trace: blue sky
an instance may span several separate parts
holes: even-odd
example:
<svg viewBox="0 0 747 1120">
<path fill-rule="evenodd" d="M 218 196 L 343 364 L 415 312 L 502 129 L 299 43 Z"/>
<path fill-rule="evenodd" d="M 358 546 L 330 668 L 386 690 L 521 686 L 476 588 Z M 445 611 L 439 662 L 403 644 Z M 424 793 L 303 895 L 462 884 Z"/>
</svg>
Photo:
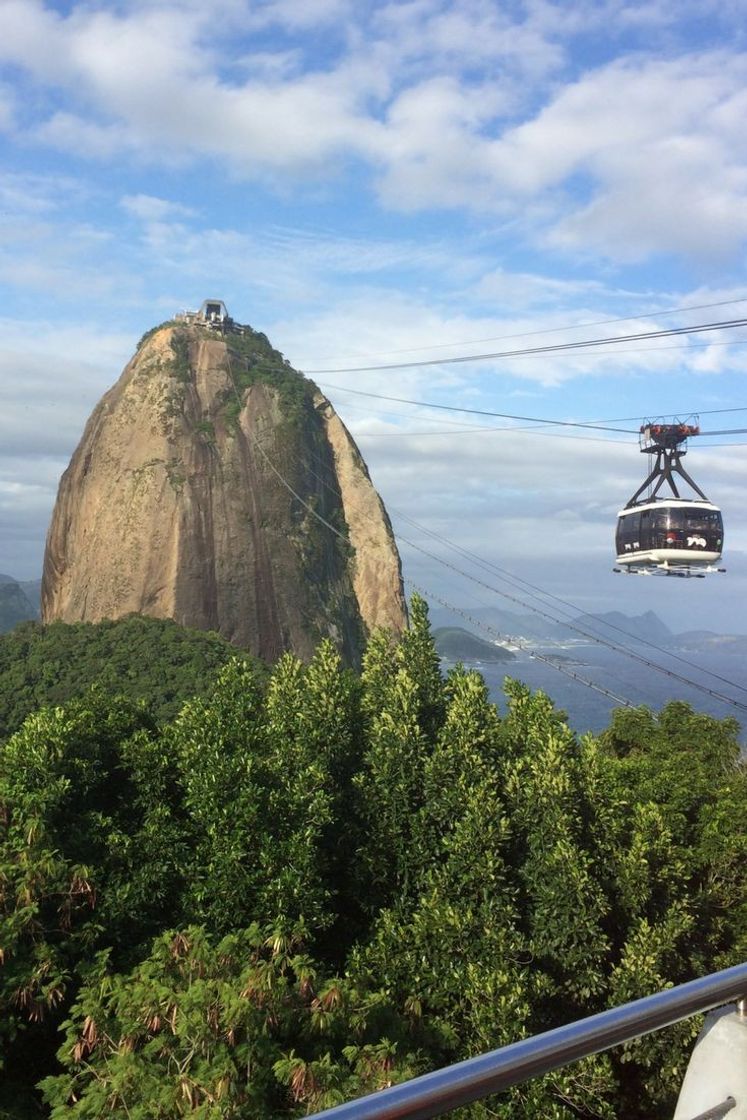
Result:
<svg viewBox="0 0 747 1120">
<path fill-rule="evenodd" d="M 747 302 L 674 313 L 678 309 L 747 298 L 747 20 L 739 2 L 447 2 L 357 3 L 344 0 L 49 2 L 0 0 L 0 570 L 25 579 L 40 574 L 46 528 L 58 481 L 94 404 L 119 374 L 143 331 L 209 296 L 222 298 L 235 318 L 265 332 L 296 368 L 309 371 L 477 353 L 508 347 L 655 330 L 747 315 Z M 670 417 L 700 412 L 703 430 L 747 426 L 747 330 L 592 352 L 370 372 L 315 375 L 357 440 L 402 537 L 421 539 L 401 513 L 589 610 L 658 611 L 675 630 L 699 626 L 746 631 L 745 436 L 693 440 L 686 463 L 727 520 L 726 575 L 699 581 L 629 579 L 612 575 L 614 516 L 643 478 L 636 437 L 551 430 L 491 431 L 501 423 L 353 395 L 344 389 L 562 420 Z M 406 575 L 425 590 L 466 607 L 505 602 L 403 545 Z"/>
</svg>

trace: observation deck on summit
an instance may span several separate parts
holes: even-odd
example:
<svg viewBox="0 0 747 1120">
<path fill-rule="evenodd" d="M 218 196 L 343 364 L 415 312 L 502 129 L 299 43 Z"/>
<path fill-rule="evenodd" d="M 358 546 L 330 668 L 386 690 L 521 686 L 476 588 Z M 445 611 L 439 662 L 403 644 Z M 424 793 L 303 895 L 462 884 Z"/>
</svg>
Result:
<svg viewBox="0 0 747 1120">
<path fill-rule="evenodd" d="M 222 300 L 214 299 L 205 299 L 198 311 L 184 310 L 175 315 L 176 320 L 193 325 L 204 326 L 222 333 L 233 333 L 244 334 L 246 328 L 242 325 L 235 322 L 229 314 L 225 304 Z"/>
<path fill-rule="evenodd" d="M 205 300 L 201 306 L 198 316 L 206 322 L 221 324 L 230 319 L 226 306 L 221 300 Z"/>
</svg>

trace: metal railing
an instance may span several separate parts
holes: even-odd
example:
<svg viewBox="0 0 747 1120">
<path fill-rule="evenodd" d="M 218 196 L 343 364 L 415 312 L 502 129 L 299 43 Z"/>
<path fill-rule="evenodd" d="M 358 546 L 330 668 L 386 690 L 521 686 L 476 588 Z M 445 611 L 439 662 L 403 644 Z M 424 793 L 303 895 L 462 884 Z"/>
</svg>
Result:
<svg viewBox="0 0 747 1120">
<path fill-rule="evenodd" d="M 315 1114 L 317 1120 L 427 1120 L 575 1061 L 671 1025 L 696 1013 L 704 1012 L 747 995 L 747 963 L 733 967 L 546 1032 Z"/>
</svg>

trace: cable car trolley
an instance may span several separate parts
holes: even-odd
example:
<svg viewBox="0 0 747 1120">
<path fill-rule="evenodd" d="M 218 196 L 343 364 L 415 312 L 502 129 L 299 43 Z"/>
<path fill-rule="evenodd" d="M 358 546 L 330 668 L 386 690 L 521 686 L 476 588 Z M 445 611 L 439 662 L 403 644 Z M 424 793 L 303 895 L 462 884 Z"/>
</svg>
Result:
<svg viewBox="0 0 747 1120">
<path fill-rule="evenodd" d="M 723 523 L 720 509 L 710 501 L 682 465 L 687 438 L 700 434 L 700 427 L 691 424 L 647 422 L 640 427 L 641 452 L 655 457 L 648 476 L 619 513 L 616 534 L 617 572 L 703 578 L 704 574 L 725 571 L 717 567 L 723 549 Z M 687 483 L 696 496 L 682 497 L 678 489 L 677 478 Z"/>
</svg>

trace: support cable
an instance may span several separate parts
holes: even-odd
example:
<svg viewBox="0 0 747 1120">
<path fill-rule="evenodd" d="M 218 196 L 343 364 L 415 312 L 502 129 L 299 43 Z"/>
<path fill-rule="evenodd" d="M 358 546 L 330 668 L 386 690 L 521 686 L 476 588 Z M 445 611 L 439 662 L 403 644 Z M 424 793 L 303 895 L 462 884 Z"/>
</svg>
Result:
<svg viewBox="0 0 747 1120">
<path fill-rule="evenodd" d="M 634 703 L 589 680 L 559 663 L 552 657 L 538 653 L 532 646 L 521 639 L 510 637 L 511 643 L 531 655 L 533 659 L 540 661 L 566 676 L 625 707 L 635 707 Z M 428 601 L 434 601 L 446 609 L 474 625 L 502 644 L 505 648 L 506 637 L 488 623 L 478 619 L 435 594 L 422 589 L 411 581 L 403 580 Z"/>
<path fill-rule="evenodd" d="M 601 638 L 596 638 L 587 634 L 569 622 L 567 627 L 600 644 L 624 653 L 634 660 L 724 702 L 747 712 L 747 705 L 665 668 L 621 647 L 617 647 Z M 558 621 L 543 611 L 467 573 L 411 541 L 406 538 L 400 538 L 406 544 L 453 571 L 492 592 L 510 600 L 555 623 Z M 349 544 L 349 538 L 315 510 L 290 484 L 277 469 L 265 450 L 256 438 L 251 434 L 252 443 L 260 452 L 268 466 L 282 484 L 301 505 L 337 537 Z M 591 682 L 560 668 L 556 662 L 548 658 L 546 662 L 559 671 L 564 671 L 596 691 L 600 691 L 599 687 Z M 230 371 L 232 386 L 240 408 L 243 407 L 235 382 L 232 371 Z M 627 706 L 631 706 L 631 702 L 627 702 Z"/>
<path fill-rule="evenodd" d="M 367 372 L 418 368 L 520 357 L 528 355 L 553 354 L 586 349 L 602 345 L 615 345 L 638 341 L 652 341 L 658 339 L 747 327 L 747 317 L 731 320 L 617 336 L 613 336 L 540 346 L 472 355 L 462 355 L 446 358 L 360 366 L 314 369 L 303 371 L 310 375 Z"/>
<path fill-rule="evenodd" d="M 733 299 L 676 308 L 663 309 L 658 311 L 585 322 L 557 327 L 542 328 L 537 330 L 518 332 L 497 336 L 492 336 L 457 342 L 433 344 L 420 347 L 412 347 L 382 352 L 388 354 L 411 353 L 427 350 L 444 349 L 456 346 L 476 345 L 482 343 L 532 337 L 554 333 L 561 333 L 593 327 L 654 318 L 662 318 L 666 316 L 733 305 L 747 302 L 747 296 Z"/>
<path fill-rule="evenodd" d="M 592 642 L 623 654 L 633 660 L 668 677 L 747 713 L 747 703 L 736 700 L 708 686 L 692 680 L 675 671 L 664 667 L 624 647 L 620 647 L 605 639 L 588 634 L 572 623 L 568 622 L 563 624 Z M 498 594 L 512 602 L 516 603 L 549 621 L 557 623 L 556 619 L 541 609 L 526 603 L 502 590 L 470 574 L 408 539 L 400 536 L 399 539 L 424 555 L 494 594 Z"/>
<path fill-rule="evenodd" d="M 574 604 L 523 579 L 507 571 L 491 561 L 487 561 L 436 532 L 428 529 L 400 511 L 390 507 L 391 512 L 431 538 L 446 546 L 455 552 L 484 570 L 495 574 L 521 591 L 524 587 L 531 593 L 537 594 L 558 604 L 564 609 L 573 612 L 577 616 L 586 613 Z M 690 668 L 710 676 L 728 686 L 747 693 L 747 686 L 741 684 L 703 667 L 643 637 L 636 637 L 637 642 Z M 628 631 L 604 619 L 595 619 L 596 623 L 618 633 L 630 641 L 632 636 Z M 610 648 L 627 655 L 628 651 L 627 647 L 617 642 L 610 642 Z M 554 620 L 561 626 L 567 626 L 571 620 L 567 617 Z M 598 640 L 592 632 L 588 637 L 593 640 Z"/>
<path fill-rule="evenodd" d="M 637 430 L 614 428 L 609 426 L 591 423 L 565 421 L 514 414 L 510 414 L 489 410 L 475 409 L 402 398 L 336 386 L 327 384 L 326 388 L 340 391 L 360 396 L 438 410 L 528 422 L 542 425 L 581 428 L 593 430 L 610 431 L 627 435 L 638 435 Z"/>
<path fill-rule="evenodd" d="M 250 435 L 251 440 L 264 459 L 269 468 L 287 490 L 312 516 L 337 537 L 349 545 L 349 537 L 320 514 L 293 488 L 276 467 L 256 437 Z M 621 697 L 573 672 L 552 659 L 530 650 L 535 658 L 576 681 L 626 707 L 634 706 L 633 702 Z M 419 592 L 427 598 L 432 598 L 456 613 L 464 616 L 464 612 L 448 604 L 442 599 L 426 592 Z M 232 374 L 230 374 L 234 390 L 241 407 L 241 401 Z M 413 582 L 405 578 L 403 582 L 415 590 L 419 590 Z M 528 650 L 529 647 L 520 646 Z M 499 638 L 502 636 L 496 633 Z"/>
<path fill-rule="evenodd" d="M 627 435 L 639 435 L 639 430 L 614 428 L 603 422 L 577 422 L 504 413 L 495 411 L 474 409 L 451 405 L 402 398 L 339 386 L 334 386 L 327 383 L 326 388 L 354 395 L 430 409 L 513 420 L 541 425 L 567 427 L 614 432 Z M 742 434 L 747 432 L 745 428 L 700 432 L 699 436 Z M 507 428 L 504 431 L 515 431 L 519 429 Z M 625 419 L 642 419 L 637 417 Z"/>
<path fill-rule="evenodd" d="M 646 666 L 651 669 L 720 701 L 747 712 L 747 704 L 734 699 L 719 691 L 676 672 L 646 658 L 623 645 L 599 635 L 590 633 L 569 620 L 558 619 L 544 610 L 482 580 L 424 548 L 408 538 L 397 533 L 398 540 L 459 575 L 473 582 L 479 586 L 512 602 L 554 624 L 559 624 L 576 633 L 585 639 Z M 605 691 L 592 683 L 566 669 L 559 666 L 555 660 L 539 655 L 530 646 L 522 644 L 511 637 L 511 642 L 532 653 L 535 659 L 541 660 L 569 676 L 571 676 L 597 691 Z M 264 449 L 260 447 L 262 453 L 276 475 L 297 499 L 339 537 L 347 541 L 347 537 L 327 522 L 298 495 L 283 478 L 270 461 Z M 466 617 L 460 609 L 444 603 L 435 596 L 428 594 L 426 598 L 433 598 L 445 605 L 449 610 Z M 312 471 L 312 476 L 329 490 L 334 490 L 321 476 Z M 745 690 L 739 685 L 715 674 L 710 674 L 724 683 Z M 527 584 L 546 598 L 557 598 L 551 594 Z M 505 637 L 497 631 L 493 631 L 495 636 L 505 641 Z M 705 672 L 698 666 L 692 665 L 699 672 Z M 480 561 L 481 566 L 488 568 L 491 566 Z M 455 551 L 459 551 L 459 546 L 452 546 Z M 686 661 L 674 655 L 675 659 Z M 428 534 L 434 536 L 438 539 L 438 534 Z M 653 645 L 644 641 L 643 645 Z M 627 706 L 631 706 L 631 702 L 627 702 Z"/>
</svg>

